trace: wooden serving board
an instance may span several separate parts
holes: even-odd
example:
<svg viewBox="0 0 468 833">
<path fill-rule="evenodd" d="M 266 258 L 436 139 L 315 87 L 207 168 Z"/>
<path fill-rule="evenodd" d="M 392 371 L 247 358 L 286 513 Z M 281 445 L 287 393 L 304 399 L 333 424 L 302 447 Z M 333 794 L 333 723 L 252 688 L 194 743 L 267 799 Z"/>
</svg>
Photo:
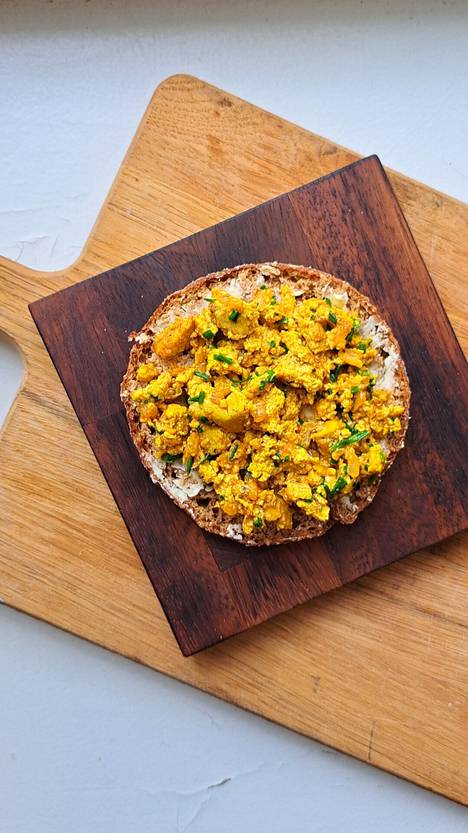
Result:
<svg viewBox="0 0 468 833">
<path fill-rule="evenodd" d="M 379 160 L 374 156 L 357 162 L 180 241 L 32 303 L 30 309 L 113 494 L 183 652 L 186 657 L 268 619 L 465 528 L 468 514 L 462 498 L 468 481 L 463 439 L 464 418 L 468 410 L 468 367 Z M 400 343 L 411 383 L 411 421 L 405 448 L 382 483 L 373 505 L 350 527 L 339 524 L 319 539 L 254 550 L 203 531 L 158 488 L 153 486 L 131 442 L 118 390 L 129 356 L 128 333 L 139 329 L 165 297 L 197 277 L 238 263 L 261 262 L 269 257 L 285 263 L 299 261 L 348 279 L 375 302 Z"/>
<path fill-rule="evenodd" d="M 5 602 L 148 665 L 457 800 L 468 803 L 468 561 L 465 536 L 460 534 L 285 614 L 193 658 L 182 658 L 112 497 L 28 311 L 28 302 L 182 237 L 355 160 L 358 156 L 191 77 L 175 76 L 158 87 L 81 257 L 69 270 L 43 275 L 0 259 L 0 326 L 21 348 L 27 367 L 23 386 L 10 413 L 0 441 L 0 595 Z M 396 173 L 389 176 L 461 345 L 467 346 L 466 283 L 468 268 L 468 207 Z"/>
</svg>

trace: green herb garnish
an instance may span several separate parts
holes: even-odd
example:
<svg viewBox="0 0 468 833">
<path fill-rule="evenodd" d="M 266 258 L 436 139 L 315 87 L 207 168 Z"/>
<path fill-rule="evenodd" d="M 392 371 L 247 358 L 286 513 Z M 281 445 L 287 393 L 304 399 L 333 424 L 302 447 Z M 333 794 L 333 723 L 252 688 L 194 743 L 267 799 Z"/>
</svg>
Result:
<svg viewBox="0 0 468 833">
<path fill-rule="evenodd" d="M 186 466 L 185 466 L 187 474 L 190 474 L 191 471 L 193 466 L 194 460 L 194 459 L 192 456 L 187 459 Z"/>
<path fill-rule="evenodd" d="M 230 365 L 234 362 L 232 358 L 221 353 L 214 353 L 214 359 L 220 362 Z"/>
<path fill-rule="evenodd" d="M 271 348 L 275 348 L 276 346 L 276 342 L 275 340 L 271 340 L 269 343 L 269 344 Z"/>
<path fill-rule="evenodd" d="M 199 370 L 195 370 L 194 375 L 200 378 L 205 381 L 209 381 L 210 379 L 209 375 Z"/>
<path fill-rule="evenodd" d="M 215 299 L 211 297 L 206 297 L 208 298 L 204 298 L 204 300 L 210 303 L 214 302 Z"/>
<path fill-rule="evenodd" d="M 164 453 L 161 458 L 163 461 L 168 462 L 172 462 L 180 458 L 181 454 L 176 454 Z"/>
<path fill-rule="evenodd" d="M 336 493 L 340 491 L 346 486 L 348 481 L 344 477 L 340 476 L 336 481 L 332 488 L 330 490 L 329 488 L 330 497 L 333 497 Z"/>
<path fill-rule="evenodd" d="M 188 402 L 191 403 L 197 402 L 201 404 L 202 404 L 206 396 L 206 395 L 205 391 L 200 391 L 196 396 L 190 397 L 188 398 Z"/>
<path fill-rule="evenodd" d="M 201 464 L 207 461 L 215 460 L 218 455 L 217 454 L 213 454 L 205 453 L 201 459 L 199 464 Z"/>
<path fill-rule="evenodd" d="M 274 380 L 276 374 L 275 374 L 274 370 L 271 369 L 266 372 L 265 377 L 259 384 L 259 390 L 264 390 L 264 389 L 266 385 Z"/>
<path fill-rule="evenodd" d="M 331 299 L 329 298 L 325 298 L 325 302 L 330 308 L 331 306 Z"/>
<path fill-rule="evenodd" d="M 238 443 L 235 443 L 232 448 L 228 459 L 233 460 L 237 452 L 239 445 L 238 447 Z"/>
<path fill-rule="evenodd" d="M 212 330 L 209 329 L 204 332 L 203 332 L 202 336 L 207 340 L 213 340 L 214 338 L 214 334 Z"/>
<path fill-rule="evenodd" d="M 264 283 L 260 285 L 260 289 L 263 290 L 267 288 L 267 285 Z"/>
<path fill-rule="evenodd" d="M 259 516 L 255 518 L 253 522 L 253 525 L 258 528 L 262 527 L 263 523 L 262 518 Z"/>
<path fill-rule="evenodd" d="M 208 418 L 204 416 L 200 416 L 199 419 L 199 421 L 204 423 L 208 423 Z"/>
<path fill-rule="evenodd" d="M 357 432 L 346 438 L 340 440 L 332 445 L 330 450 L 333 451 L 340 449 L 349 445 L 354 444 L 366 438 L 370 434 L 369 430 L 362 430 L 364 431 Z"/>
<path fill-rule="evenodd" d="M 229 314 L 228 318 L 229 318 L 230 321 L 235 322 L 236 322 L 240 314 L 238 310 L 233 309 Z"/>
<path fill-rule="evenodd" d="M 336 382 L 339 375 L 342 371 L 343 371 L 344 367 L 343 365 L 337 365 L 334 370 L 330 370 L 330 378 L 332 382 Z"/>
<path fill-rule="evenodd" d="M 375 481 L 377 477 L 376 475 L 372 475 L 367 478 L 367 483 L 368 485 L 372 485 Z"/>
<path fill-rule="evenodd" d="M 274 296 L 273 296 L 270 302 L 271 305 L 277 305 L 278 302 L 276 297 Z"/>
<path fill-rule="evenodd" d="M 357 334 L 359 330 L 360 326 L 361 323 L 359 319 L 353 319 L 353 324 L 349 332 L 346 337 L 347 342 L 351 341 L 355 334 Z"/>
<path fill-rule="evenodd" d="M 328 317 L 328 319 L 331 323 L 336 324 L 337 322 L 337 318 L 335 314 L 331 311 L 330 310 Z"/>
<path fill-rule="evenodd" d="M 288 317 L 289 316 L 284 316 L 280 319 L 279 323 L 280 325 L 283 324 L 287 324 L 289 320 Z"/>
<path fill-rule="evenodd" d="M 359 386 L 354 386 L 351 388 L 351 392 L 353 395 L 358 393 L 360 389 Z"/>
<path fill-rule="evenodd" d="M 363 352 L 366 352 L 367 348 L 367 345 L 363 342 L 362 341 L 358 343 L 357 348 Z"/>
</svg>

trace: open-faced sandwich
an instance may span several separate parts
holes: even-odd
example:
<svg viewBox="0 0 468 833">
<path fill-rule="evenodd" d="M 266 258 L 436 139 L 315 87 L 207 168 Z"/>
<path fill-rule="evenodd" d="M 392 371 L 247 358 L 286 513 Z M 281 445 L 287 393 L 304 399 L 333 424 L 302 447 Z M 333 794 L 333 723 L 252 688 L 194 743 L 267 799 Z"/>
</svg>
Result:
<svg viewBox="0 0 468 833">
<path fill-rule="evenodd" d="M 337 521 L 351 524 L 375 496 L 382 477 L 402 447 L 408 424 L 410 392 L 407 375 L 396 339 L 371 302 L 347 283 L 315 269 L 278 263 L 247 264 L 202 277 L 166 298 L 139 332 L 130 334 L 134 343 L 121 391 L 131 433 L 142 462 L 155 482 L 204 529 L 252 545 L 274 544 L 322 535 Z"/>
</svg>

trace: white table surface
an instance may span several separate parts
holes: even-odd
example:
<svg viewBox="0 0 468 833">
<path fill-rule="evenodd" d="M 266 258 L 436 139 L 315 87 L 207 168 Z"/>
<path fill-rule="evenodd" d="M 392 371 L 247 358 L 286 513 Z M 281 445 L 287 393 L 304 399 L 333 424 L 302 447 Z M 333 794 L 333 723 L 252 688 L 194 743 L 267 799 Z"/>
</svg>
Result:
<svg viewBox="0 0 468 833">
<path fill-rule="evenodd" d="M 377 151 L 384 163 L 468 201 L 468 5 L 465 1 L 396 0 L 335 2 L 219 0 L 94 0 L 4 1 L 0 9 L 0 253 L 29 266 L 49 270 L 66 266 L 78 255 L 156 84 L 172 72 L 193 73 L 364 154 Z M 0 833 L 297 833 L 459 833 L 468 831 L 468 813 L 464 808 L 18 613 L 0 605 Z M 21 379 L 21 361 L 13 347 L 0 336 L 0 423 Z"/>
</svg>

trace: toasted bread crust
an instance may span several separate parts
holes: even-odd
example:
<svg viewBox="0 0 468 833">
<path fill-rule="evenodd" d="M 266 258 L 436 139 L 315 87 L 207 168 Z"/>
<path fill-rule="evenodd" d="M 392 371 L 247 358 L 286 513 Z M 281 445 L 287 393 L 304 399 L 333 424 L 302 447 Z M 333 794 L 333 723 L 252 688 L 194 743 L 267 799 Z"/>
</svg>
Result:
<svg viewBox="0 0 468 833">
<path fill-rule="evenodd" d="M 393 462 L 398 452 L 403 446 L 409 420 L 410 386 L 397 340 L 372 303 L 348 283 L 321 271 L 308 267 L 277 263 L 245 264 L 201 277 L 166 298 L 139 331 L 130 334 L 129 340 L 134 342 L 130 355 L 128 366 L 121 385 L 121 398 L 124 405 L 131 435 L 142 462 L 154 482 L 159 484 L 174 502 L 191 516 L 199 526 L 213 533 L 238 540 L 247 546 L 263 546 L 321 536 L 337 521 L 347 524 L 355 521 L 358 515 L 374 498 L 383 475 Z M 395 398 L 405 408 L 401 418 L 401 431 L 387 436 L 387 459 L 384 470 L 371 485 L 362 485 L 350 495 L 338 495 L 332 504 L 330 521 L 321 522 L 297 509 L 293 511 L 293 529 L 279 531 L 274 524 L 270 523 L 248 535 L 241 532 L 240 519 L 232 519 L 215 506 L 217 496 L 194 475 L 186 476 L 177 465 L 156 460 L 152 452 L 152 436 L 148 426 L 140 422 L 137 408 L 130 395 L 136 384 L 137 369 L 141 364 L 151 360 L 162 367 L 164 363 L 153 354 L 153 337 L 176 317 L 192 314 L 202 308 L 207 291 L 214 285 L 228 284 L 227 290 L 248 299 L 256 290 L 260 281 L 274 288 L 286 282 L 305 298 L 320 295 L 346 296 L 346 304 L 364 321 L 374 328 L 381 348 L 380 355 L 385 369 L 384 357 L 391 361 L 392 388 Z"/>
</svg>

